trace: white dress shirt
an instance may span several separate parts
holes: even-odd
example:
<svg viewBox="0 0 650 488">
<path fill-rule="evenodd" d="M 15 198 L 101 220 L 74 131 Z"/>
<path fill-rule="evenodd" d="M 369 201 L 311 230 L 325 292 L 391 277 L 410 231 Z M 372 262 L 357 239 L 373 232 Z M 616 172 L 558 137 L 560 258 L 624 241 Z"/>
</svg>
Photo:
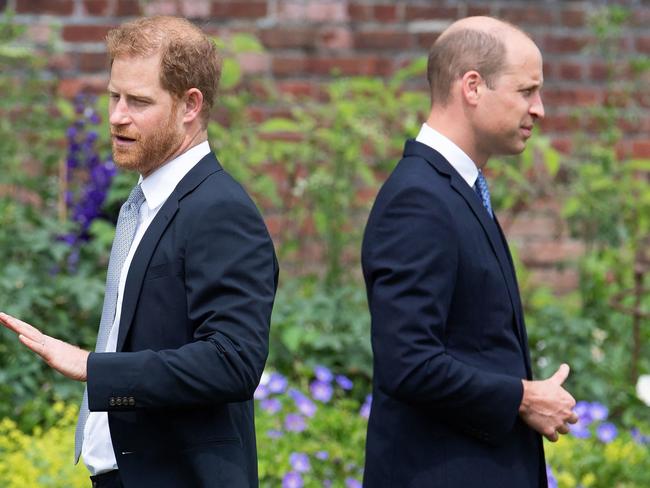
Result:
<svg viewBox="0 0 650 488">
<path fill-rule="evenodd" d="M 424 123 L 416 139 L 416 141 L 424 144 L 439 152 L 452 166 L 468 184 L 472 189 L 474 186 L 479 173 L 476 165 L 467 154 L 448 138 L 432 128 L 428 124 Z"/>
<path fill-rule="evenodd" d="M 104 353 L 116 351 L 124 289 L 129 268 L 134 254 L 146 230 L 164 203 L 184 176 L 206 155 L 211 151 L 207 141 L 195 146 L 159 168 L 145 178 L 140 177 L 141 186 L 146 199 L 140 208 L 135 235 L 128 254 L 123 265 L 120 276 L 115 316 Z M 114 453 L 109 429 L 107 412 L 90 412 L 85 426 L 82 453 L 83 460 L 91 475 L 95 475 L 110 471 L 118 468 Z"/>
</svg>

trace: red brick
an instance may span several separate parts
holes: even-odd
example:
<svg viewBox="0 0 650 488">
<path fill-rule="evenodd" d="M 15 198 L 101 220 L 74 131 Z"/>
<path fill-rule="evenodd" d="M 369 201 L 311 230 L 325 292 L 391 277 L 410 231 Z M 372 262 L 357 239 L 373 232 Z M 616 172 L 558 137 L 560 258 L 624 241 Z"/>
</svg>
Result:
<svg viewBox="0 0 650 488">
<path fill-rule="evenodd" d="M 237 61 L 240 67 L 245 74 L 262 74 L 268 72 L 271 64 L 270 55 L 266 53 L 239 53 L 237 56 Z"/>
<path fill-rule="evenodd" d="M 586 23 L 587 18 L 585 9 L 575 8 L 565 8 L 560 13 L 562 25 L 570 27 L 583 27 Z"/>
<path fill-rule="evenodd" d="M 251 19 L 254 18 L 264 18 L 267 14 L 267 2 L 251 0 L 252 1 L 239 1 L 229 2 L 217 1 L 212 4 L 212 17 L 220 19 L 245 18 Z"/>
<path fill-rule="evenodd" d="M 271 64 L 272 73 L 279 76 L 296 75 L 305 73 L 308 63 L 306 56 L 277 55 L 273 57 Z"/>
<path fill-rule="evenodd" d="M 307 2 L 303 0 L 280 0 L 278 7 L 278 17 L 283 20 L 296 21 L 321 22 L 342 22 L 348 20 L 348 11 L 344 2 L 337 0 L 311 0 Z"/>
<path fill-rule="evenodd" d="M 117 5 L 116 11 L 116 15 L 121 17 L 124 16 L 138 16 L 142 15 L 142 11 L 141 6 L 139 0 L 118 0 Z"/>
<path fill-rule="evenodd" d="M 300 80 L 282 80 L 277 83 L 278 90 L 282 93 L 297 97 L 306 97 L 319 99 L 323 99 L 327 98 L 327 94 L 324 88 L 312 81 Z"/>
<path fill-rule="evenodd" d="M 589 43 L 590 39 L 583 37 L 552 35 L 548 35 L 544 38 L 542 51 L 546 53 L 578 53 Z"/>
<path fill-rule="evenodd" d="M 206 19 L 210 17 L 211 11 L 211 0 L 185 0 L 180 3 L 181 9 L 181 15 L 187 18 L 192 19 Z"/>
<path fill-rule="evenodd" d="M 143 5 L 144 13 L 146 16 L 163 15 L 178 15 L 179 9 L 178 3 L 174 0 L 150 0 Z"/>
<path fill-rule="evenodd" d="M 532 265 L 546 265 L 576 260 L 584 253 L 584 244 L 580 241 L 566 239 L 568 240 L 530 241 L 525 246 L 520 249 L 520 255 L 525 264 Z"/>
<path fill-rule="evenodd" d="M 546 104 L 550 106 L 560 106 L 564 105 L 575 106 L 582 106 L 595 104 L 602 101 L 602 94 L 598 89 L 590 88 L 571 88 L 549 87 L 544 89 L 543 96 Z"/>
<path fill-rule="evenodd" d="M 562 114 L 551 114 L 553 115 L 548 115 L 540 122 L 542 130 L 545 132 L 564 132 L 569 131 L 576 128 L 575 122 L 570 115 Z"/>
<path fill-rule="evenodd" d="M 415 42 L 417 47 L 424 49 L 428 52 L 431 47 L 437 38 L 439 37 L 440 33 L 428 32 L 423 33 L 419 33 L 415 34 Z"/>
<path fill-rule="evenodd" d="M 16 5 L 16 12 L 20 14 L 32 13 L 37 14 L 70 15 L 73 13 L 74 5 L 73 0 L 17 0 Z"/>
<path fill-rule="evenodd" d="M 47 59 L 47 65 L 49 69 L 60 71 L 66 71 L 71 70 L 75 68 L 74 60 L 74 56 L 68 53 L 56 53 L 58 54 L 49 55 Z"/>
<path fill-rule="evenodd" d="M 405 16 L 405 20 L 409 21 L 413 20 L 457 19 L 459 15 L 459 11 L 458 7 L 427 6 L 421 5 L 406 5 Z"/>
<path fill-rule="evenodd" d="M 568 154 L 571 152 L 573 144 L 570 138 L 554 138 L 551 143 L 554 149 L 564 154 Z"/>
<path fill-rule="evenodd" d="M 109 63 L 108 58 L 106 53 L 80 53 L 77 54 L 79 62 L 79 70 L 82 72 L 108 72 L 109 68 Z"/>
<path fill-rule="evenodd" d="M 564 294 L 577 290 L 579 283 L 579 275 L 576 269 L 566 268 L 559 269 L 553 268 L 547 268 L 541 269 L 537 268 L 531 270 L 531 282 L 538 285 L 548 286 L 555 292 L 559 294 Z"/>
<path fill-rule="evenodd" d="M 295 48 L 309 49 L 314 47 L 316 42 L 316 37 L 313 29 L 302 27 L 276 27 L 278 28 L 266 29 L 260 32 L 260 39 L 263 45 L 270 49 Z"/>
<path fill-rule="evenodd" d="M 344 27 L 326 27 L 318 34 L 319 41 L 319 45 L 328 49 L 348 49 L 352 47 L 353 43 L 352 35 L 349 29 Z"/>
<path fill-rule="evenodd" d="M 467 16 L 482 16 L 489 15 L 493 14 L 492 10 L 489 6 L 475 5 L 467 5 Z"/>
<path fill-rule="evenodd" d="M 498 14 L 499 17 L 515 24 L 525 24 L 546 25 L 554 23 L 553 9 L 532 6 L 518 7 L 509 6 L 501 9 Z"/>
<path fill-rule="evenodd" d="M 388 59 L 375 56 L 350 56 L 346 57 L 312 57 L 308 59 L 308 71 L 312 74 L 353 76 L 357 75 L 364 76 L 385 75 L 390 74 L 393 70 L 392 64 Z"/>
<path fill-rule="evenodd" d="M 104 40 L 108 32 L 114 26 L 100 25 L 68 25 L 63 28 L 63 40 L 71 42 L 99 42 Z"/>
<path fill-rule="evenodd" d="M 106 0 L 84 0 L 83 3 L 84 10 L 89 14 L 95 16 L 105 16 L 110 14 L 109 2 Z"/>
<path fill-rule="evenodd" d="M 632 25 L 640 27 L 645 28 L 650 24 L 650 7 L 638 7 L 634 9 L 633 14 L 630 19 Z M 647 0 L 644 0 L 644 3 L 647 3 Z"/>
<path fill-rule="evenodd" d="M 611 68 L 605 63 L 596 61 L 589 66 L 589 76 L 591 81 L 604 81 L 608 80 L 611 76 L 610 72 Z"/>
<path fill-rule="evenodd" d="M 632 144 L 632 156 L 636 158 L 650 158 L 650 140 L 642 140 L 640 141 L 634 141 Z"/>
<path fill-rule="evenodd" d="M 350 3 L 348 6 L 348 16 L 351 21 L 356 22 L 363 22 L 374 21 L 386 23 L 389 22 L 394 22 L 398 20 L 398 13 L 396 5 L 384 4 L 374 5 L 355 3 Z"/>
<path fill-rule="evenodd" d="M 582 80 L 583 66 L 578 63 L 568 62 L 564 62 L 559 65 L 559 74 L 561 79 L 566 80 L 577 81 Z"/>
<path fill-rule="evenodd" d="M 509 239 L 524 241 L 528 241 L 532 238 L 557 238 L 562 234 L 563 228 L 563 222 L 559 217 L 546 214 L 540 214 L 533 212 L 523 212 L 513 217 L 505 215 L 500 218 L 503 229 Z"/>
<path fill-rule="evenodd" d="M 66 98 L 72 98 L 77 94 L 81 92 L 87 92 L 97 94 L 105 93 L 107 84 L 107 76 L 93 76 L 81 77 L 79 76 L 73 79 L 64 79 L 59 82 L 58 90 L 58 94 Z"/>
<path fill-rule="evenodd" d="M 354 37 L 354 44 L 357 49 L 409 49 L 412 45 L 412 39 L 410 33 L 394 30 L 379 30 L 375 31 L 357 32 Z"/>
<path fill-rule="evenodd" d="M 650 37 L 637 37 L 635 42 L 635 46 L 637 50 L 638 51 L 644 53 L 650 54 Z"/>
</svg>

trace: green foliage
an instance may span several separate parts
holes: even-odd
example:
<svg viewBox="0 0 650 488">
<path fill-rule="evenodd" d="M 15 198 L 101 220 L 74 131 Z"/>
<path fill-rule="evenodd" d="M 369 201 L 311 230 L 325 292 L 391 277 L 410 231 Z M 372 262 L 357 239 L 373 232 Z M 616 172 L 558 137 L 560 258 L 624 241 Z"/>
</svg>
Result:
<svg viewBox="0 0 650 488">
<path fill-rule="evenodd" d="M 572 436 L 561 436 L 557 443 L 545 442 L 546 461 L 552 468 L 553 475 L 557 481 L 557 488 L 637 488 L 650 486 L 650 445 L 642 444 L 633 439 L 629 433 L 625 432 L 609 443 L 603 443 L 593 436 L 588 439 L 579 439 Z"/>
<path fill-rule="evenodd" d="M 362 379 L 368 386 L 372 375 L 372 355 L 369 338 L 370 322 L 364 289 L 357 285 L 348 285 L 332 290 L 325 289 L 322 284 L 309 280 L 288 280 L 279 288 L 273 312 L 269 363 L 281 371 L 299 374 L 306 368 L 310 368 L 318 364 L 328 365 L 352 377 Z"/>
<path fill-rule="evenodd" d="M 82 462 L 73 466 L 72 458 L 77 409 L 59 402 L 50 407 L 57 419 L 53 426 L 46 430 L 35 428 L 31 435 L 25 434 L 14 421 L 7 418 L 0 421 L 0 485 L 4 488 L 23 488 L 28 487 L 51 488 L 86 488 L 89 484 L 88 473 Z"/>
<path fill-rule="evenodd" d="M 0 275 L 0 309 L 42 327 L 46 333 L 85 347 L 93 345 L 103 291 L 103 276 L 101 270 L 106 263 L 97 256 L 104 256 L 105 249 L 92 242 L 82 249 L 81 263 L 75 273 L 70 270 L 68 264 L 70 249 L 57 238 L 72 228 L 71 224 L 61 217 L 61 189 L 59 175 L 60 165 L 64 157 L 64 129 L 70 120 L 54 116 L 63 105 L 54 96 L 55 82 L 43 76 L 41 69 L 45 55 L 19 46 L 23 28 L 12 23 L 7 13 L 0 21 L 0 63 L 4 66 L 0 76 L 0 90 L 4 94 L 0 101 L 0 152 L 2 156 L 2 170 L 0 174 L 0 243 L 3 271 Z M 55 373 L 21 345 L 13 334 L 3 328 L 0 332 L 0 417 L 7 416 L 20 419 L 20 426 L 29 430 L 35 425 L 51 423 L 55 417 L 49 406 L 56 399 L 80 399 L 81 387 Z"/>
<path fill-rule="evenodd" d="M 264 408 L 264 403 L 268 399 L 256 402 L 256 424 L 258 448 L 260 487 L 281 487 L 283 477 L 294 469 L 291 464 L 291 453 L 306 455 L 311 469 L 301 474 L 305 487 L 322 487 L 325 480 L 331 480 L 333 487 L 344 487 L 344 480 L 351 478 L 361 481 L 364 456 L 367 421 L 360 413 L 361 405 L 359 401 L 349 398 L 345 391 L 335 386 L 333 398 L 326 403 L 315 400 L 313 416 L 303 416 L 298 406 L 298 402 L 291 398 L 299 391 L 309 391 L 305 375 L 300 384 L 301 390 L 290 388 L 288 392 L 268 396 L 280 402 L 280 411 L 274 412 Z M 288 415 L 297 415 L 305 424 L 304 430 L 295 431 L 287 427 L 287 419 Z M 306 398 L 310 395 L 302 393 Z"/>
</svg>

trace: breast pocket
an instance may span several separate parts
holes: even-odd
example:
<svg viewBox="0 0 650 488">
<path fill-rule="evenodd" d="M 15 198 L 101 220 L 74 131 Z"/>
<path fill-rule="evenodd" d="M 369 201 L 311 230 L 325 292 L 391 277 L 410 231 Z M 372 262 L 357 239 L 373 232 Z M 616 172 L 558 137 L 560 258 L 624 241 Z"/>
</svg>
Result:
<svg viewBox="0 0 650 488">
<path fill-rule="evenodd" d="M 153 280 L 169 276 L 183 276 L 183 263 L 181 259 L 173 261 L 153 264 L 149 266 L 145 276 L 145 281 Z"/>
</svg>

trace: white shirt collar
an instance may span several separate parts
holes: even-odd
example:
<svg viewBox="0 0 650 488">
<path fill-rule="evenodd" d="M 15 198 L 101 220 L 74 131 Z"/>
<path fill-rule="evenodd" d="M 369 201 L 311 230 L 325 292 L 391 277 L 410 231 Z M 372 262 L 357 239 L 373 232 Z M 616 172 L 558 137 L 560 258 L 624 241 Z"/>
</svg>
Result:
<svg viewBox="0 0 650 488">
<path fill-rule="evenodd" d="M 169 162 L 164 164 L 145 178 L 140 177 L 141 186 L 146 199 L 146 203 L 150 210 L 154 210 L 164 203 L 184 176 L 206 155 L 210 152 L 209 143 L 206 141 L 193 147 Z"/>
<path fill-rule="evenodd" d="M 471 187 L 473 187 L 478 176 L 478 170 L 476 165 L 467 154 L 448 138 L 429 126 L 428 124 L 424 123 L 421 128 L 416 140 L 430 147 L 438 152 L 445 158 L 467 183 Z"/>
</svg>

